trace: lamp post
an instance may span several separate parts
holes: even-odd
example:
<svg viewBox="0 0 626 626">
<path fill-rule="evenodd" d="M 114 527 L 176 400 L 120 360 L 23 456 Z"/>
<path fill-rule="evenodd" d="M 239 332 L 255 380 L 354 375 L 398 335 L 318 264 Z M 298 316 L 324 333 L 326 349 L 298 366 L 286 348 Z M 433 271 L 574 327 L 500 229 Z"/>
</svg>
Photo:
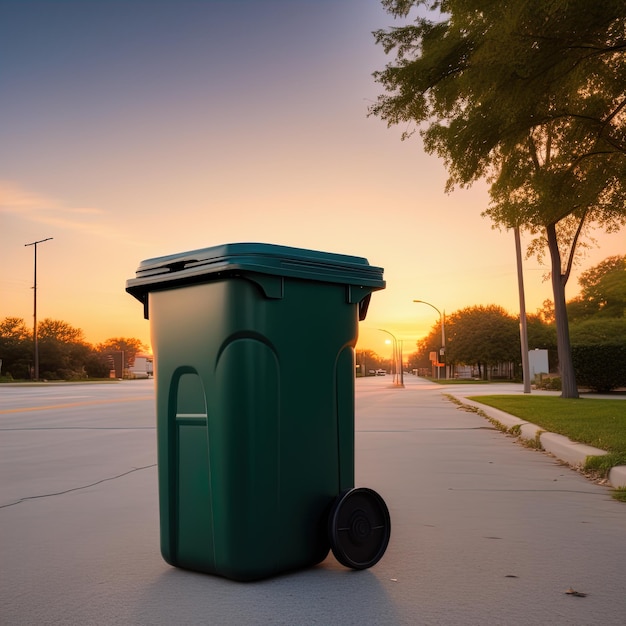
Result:
<svg viewBox="0 0 626 626">
<path fill-rule="evenodd" d="M 52 240 L 54 238 L 47 238 L 26 244 L 25 247 L 30 246 L 34 246 L 34 283 L 33 287 L 34 295 L 33 335 L 34 349 L 34 369 L 33 376 L 34 380 L 39 380 L 39 356 L 38 347 L 37 324 L 37 245 L 46 241 Z"/>
<path fill-rule="evenodd" d="M 404 388 L 404 378 L 403 374 L 404 370 L 403 365 L 403 340 L 401 340 L 397 343 L 399 344 L 398 351 L 399 349 L 398 356 L 398 360 L 400 368 L 400 386 Z"/>
<path fill-rule="evenodd" d="M 395 336 L 391 332 L 384 329 L 377 329 L 391 336 L 393 341 L 393 352 L 394 374 L 394 385 L 400 387 L 404 387 L 403 377 L 402 358 L 402 348 L 398 349 L 398 342 Z M 398 361 L 400 364 L 400 376 L 398 380 Z"/>
<path fill-rule="evenodd" d="M 421 300 L 413 300 L 414 303 L 420 303 L 425 304 L 429 306 L 434 309 L 438 313 L 440 318 L 441 332 L 441 348 L 439 352 L 439 356 L 445 355 L 445 330 L 444 326 L 445 322 L 445 310 L 443 315 L 440 310 L 432 304 L 428 302 Z M 437 370 L 437 378 L 441 377 L 440 376 L 440 368 L 438 365 Z M 443 372 L 443 378 L 447 378 L 446 377 L 445 363 L 444 365 Z M 439 364 L 440 359 L 438 359 Z"/>
</svg>

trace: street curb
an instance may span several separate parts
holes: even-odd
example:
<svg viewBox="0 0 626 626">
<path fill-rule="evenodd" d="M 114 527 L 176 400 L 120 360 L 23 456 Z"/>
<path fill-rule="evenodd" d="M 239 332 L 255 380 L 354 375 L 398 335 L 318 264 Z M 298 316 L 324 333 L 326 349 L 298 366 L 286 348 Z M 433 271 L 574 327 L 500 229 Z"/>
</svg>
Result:
<svg viewBox="0 0 626 626">
<path fill-rule="evenodd" d="M 606 451 L 584 444 L 572 441 L 565 436 L 545 431 L 541 427 L 484 404 L 472 400 L 465 397 L 449 394 L 462 404 L 478 409 L 490 419 L 498 424 L 507 432 L 524 440 L 536 442 L 543 449 L 574 468 L 581 468 L 589 456 L 600 456 L 607 455 Z M 626 488 L 626 466 L 616 466 L 611 469 L 608 476 L 608 485 L 617 488 Z"/>
<path fill-rule="evenodd" d="M 619 487 L 626 488 L 626 466 L 614 466 L 610 471 L 608 476 L 609 482 L 613 487 Z"/>
</svg>

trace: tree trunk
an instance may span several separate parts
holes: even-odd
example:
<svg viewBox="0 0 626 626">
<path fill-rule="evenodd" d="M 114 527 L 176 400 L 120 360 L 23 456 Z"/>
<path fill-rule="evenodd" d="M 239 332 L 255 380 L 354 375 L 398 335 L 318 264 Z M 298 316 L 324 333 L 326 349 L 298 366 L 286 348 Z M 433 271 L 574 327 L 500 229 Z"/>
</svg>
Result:
<svg viewBox="0 0 626 626">
<path fill-rule="evenodd" d="M 563 275 L 561 267 L 561 256 L 559 250 L 555 224 L 550 224 L 546 228 L 549 249 L 551 260 L 551 279 L 553 291 L 557 337 L 557 347 L 562 389 L 561 398 L 579 398 L 572 357 L 565 297 L 565 287 L 568 275 Z"/>
</svg>

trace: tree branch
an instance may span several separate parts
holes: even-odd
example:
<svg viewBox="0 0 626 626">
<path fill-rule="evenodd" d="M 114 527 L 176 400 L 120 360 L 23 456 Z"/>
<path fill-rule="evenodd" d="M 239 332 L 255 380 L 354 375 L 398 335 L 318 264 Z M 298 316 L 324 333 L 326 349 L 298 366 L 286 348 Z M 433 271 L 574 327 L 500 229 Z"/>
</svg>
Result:
<svg viewBox="0 0 626 626">
<path fill-rule="evenodd" d="M 581 218 L 575 234 L 572 240 L 572 242 L 568 256 L 568 260 L 567 265 L 565 272 L 562 276 L 565 285 L 569 278 L 573 264 L 573 262 L 575 255 L 575 251 L 577 246 L 578 240 L 581 234 L 582 230 L 587 214 L 587 210 L 585 210 Z"/>
</svg>

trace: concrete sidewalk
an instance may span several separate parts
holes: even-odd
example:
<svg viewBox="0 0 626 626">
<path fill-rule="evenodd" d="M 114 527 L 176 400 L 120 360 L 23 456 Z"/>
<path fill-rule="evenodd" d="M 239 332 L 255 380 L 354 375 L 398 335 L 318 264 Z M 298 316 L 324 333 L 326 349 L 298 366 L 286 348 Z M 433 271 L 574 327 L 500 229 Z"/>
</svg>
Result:
<svg viewBox="0 0 626 626">
<path fill-rule="evenodd" d="M 345 626 L 526 626 L 533 623 L 572 626 L 623 626 L 626 613 L 626 508 L 611 497 L 611 490 L 567 469 L 545 454 L 532 454 L 474 412 L 463 411 L 446 396 L 452 388 L 410 378 L 404 389 L 393 389 L 389 376 L 358 379 L 355 402 L 355 485 L 374 489 L 388 502 L 392 528 L 390 544 L 381 561 L 366 571 L 352 571 L 340 565 L 331 553 L 320 565 L 252 583 L 237 583 L 224 578 L 170 567 L 160 556 L 153 381 L 136 381 L 102 386 L 0 387 L 0 553 L 2 557 L 0 623 L 15 626 L 47 625 L 228 626 L 303 626 L 334 624 Z M 504 385 L 499 392 L 517 393 Z M 585 595 L 571 596 L 569 588 Z"/>
<path fill-rule="evenodd" d="M 608 453 L 604 450 L 574 441 L 562 435 L 546 431 L 539 426 L 516 417 L 500 410 L 470 399 L 466 395 L 482 395 L 519 394 L 523 393 L 523 385 L 505 384 L 480 385 L 479 391 L 474 387 L 465 387 L 458 389 L 458 385 L 451 385 L 446 388 L 445 392 L 466 406 L 479 410 L 491 421 L 495 422 L 510 434 L 516 435 L 522 439 L 536 442 L 537 446 L 549 453 L 561 461 L 577 469 L 582 468 L 589 456 L 603 456 Z M 616 466 L 611 469 L 608 476 L 608 484 L 614 487 L 626 487 L 626 466 Z M 558 395 L 558 392 L 533 391 L 533 394 L 546 395 Z M 601 398 L 608 396 L 597 396 Z"/>
<path fill-rule="evenodd" d="M 523 385 L 519 383 L 488 383 L 477 385 L 446 384 L 445 382 L 432 382 L 427 379 L 407 375 L 404 380 L 405 384 L 411 387 L 438 388 L 442 393 L 451 397 L 485 417 L 504 431 L 526 441 L 535 442 L 536 447 L 550 454 L 562 462 L 577 470 L 583 468 L 589 456 L 605 456 L 607 451 L 588 445 L 573 441 L 562 435 L 546 431 L 542 427 L 492 407 L 472 400 L 467 396 L 484 395 L 523 395 Z M 605 484 L 617 488 L 626 488 L 626 466 L 614 466 L 609 473 Z M 601 399 L 624 399 L 626 408 L 626 396 L 621 396 L 602 394 L 588 394 L 589 397 Z M 559 391 L 532 390 L 532 395 L 559 396 Z"/>
</svg>

